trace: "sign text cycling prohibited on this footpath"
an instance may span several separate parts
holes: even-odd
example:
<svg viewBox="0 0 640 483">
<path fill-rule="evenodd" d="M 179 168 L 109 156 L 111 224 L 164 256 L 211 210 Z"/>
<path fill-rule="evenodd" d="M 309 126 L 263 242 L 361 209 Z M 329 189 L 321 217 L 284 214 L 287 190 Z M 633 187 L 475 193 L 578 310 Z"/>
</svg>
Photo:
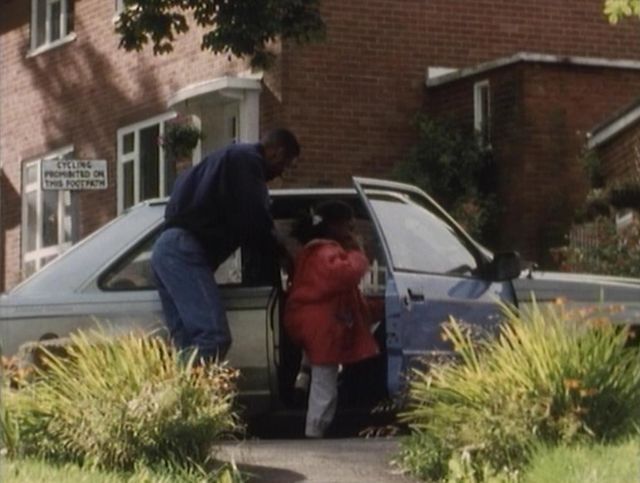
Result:
<svg viewBox="0 0 640 483">
<path fill-rule="evenodd" d="M 107 164 L 106 160 L 85 160 L 63 159 L 42 160 L 42 168 L 41 177 L 43 190 L 98 190 L 107 188 Z"/>
</svg>

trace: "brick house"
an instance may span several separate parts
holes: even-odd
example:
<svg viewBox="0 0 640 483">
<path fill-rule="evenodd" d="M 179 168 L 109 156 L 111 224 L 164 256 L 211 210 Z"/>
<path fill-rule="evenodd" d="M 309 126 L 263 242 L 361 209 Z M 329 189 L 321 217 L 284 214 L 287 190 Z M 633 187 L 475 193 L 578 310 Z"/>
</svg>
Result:
<svg viewBox="0 0 640 483">
<path fill-rule="evenodd" d="M 622 109 L 612 115 L 589 131 L 587 147 L 595 151 L 602 164 L 604 178 L 609 181 L 628 179 L 631 175 L 640 181 L 640 100 L 635 99 Z"/>
<path fill-rule="evenodd" d="M 494 159 L 498 168 L 498 188 L 501 205 L 499 225 L 503 228 L 499 242 L 505 249 L 515 246 L 532 260 L 544 263 L 549 248 L 562 244 L 576 208 L 583 203 L 589 187 L 581 159 L 584 154 L 586 134 L 599 122 L 610 115 L 611 106 L 622 106 L 635 99 L 640 91 L 640 62 L 581 57 L 570 57 L 525 53 L 520 53 L 432 78 L 427 81 L 426 111 L 436 117 L 446 117 L 469 129 L 486 130 L 484 142 L 490 142 Z"/>
<path fill-rule="evenodd" d="M 436 115 L 457 111 L 463 124 L 474 126 L 474 96 L 488 96 L 492 138 L 504 177 L 500 188 L 506 207 L 504 244 L 517 248 L 532 259 L 541 256 L 540 226 L 555 212 L 545 201 L 551 190 L 558 189 L 568 195 L 580 189 L 574 154 L 580 143 L 571 133 L 587 130 L 634 98 L 638 76 L 635 62 L 640 59 L 640 26 L 631 23 L 613 28 L 602 18 L 602 0 L 541 0 L 525 5 L 508 1 L 480 0 L 470 3 L 441 0 L 365 1 L 324 0 L 323 11 L 329 30 L 325 43 L 299 47 L 277 44 L 278 62 L 266 72 L 251 72 L 244 61 L 199 51 L 199 31 L 194 29 L 178 40 L 174 54 L 155 58 L 150 52 L 128 53 L 118 50 L 112 22 L 121 3 L 92 0 L 0 0 L 0 290 L 8 289 L 69 246 L 74 241 L 94 231 L 131 203 L 166 193 L 172 170 L 156 142 L 169 120 L 178 114 L 195 115 L 206 136 L 193 158 L 229 140 L 255 141 L 263 130 L 280 124 L 293 128 L 303 144 L 303 160 L 298 170 L 284 181 L 284 185 L 345 185 L 351 174 L 385 177 L 416 139 L 410 122 L 421 108 Z M 64 157 L 107 161 L 108 183 L 107 189 L 68 192 L 42 191 L 39 178 L 42 160 Z M 583 58 L 583 64 L 523 58 L 485 70 L 485 63 L 515 56 L 518 51 Z M 552 101 L 567 111 L 561 131 L 555 128 Z M 557 177 L 547 157 L 566 164 L 566 175 Z M 436 83 L 426 72 L 444 72 L 451 72 Z M 568 133 L 562 147 L 552 141 L 559 132 Z M 521 230 L 523 213 L 537 226 Z M 581 85 L 573 97 L 566 94 L 575 81 Z M 490 74 L 489 88 L 475 85 Z"/>
</svg>

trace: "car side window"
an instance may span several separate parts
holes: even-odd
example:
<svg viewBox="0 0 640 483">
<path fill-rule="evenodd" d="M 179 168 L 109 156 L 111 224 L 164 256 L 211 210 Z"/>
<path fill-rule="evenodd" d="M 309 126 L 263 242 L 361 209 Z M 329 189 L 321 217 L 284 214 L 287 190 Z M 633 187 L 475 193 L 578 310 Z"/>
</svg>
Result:
<svg viewBox="0 0 640 483">
<path fill-rule="evenodd" d="M 426 204 L 407 195 L 393 192 L 384 193 L 378 192 L 367 194 L 382 229 L 391 255 L 393 267 L 398 270 L 471 276 L 477 272 L 478 262 L 464 237 L 434 209 L 430 209 Z"/>
<path fill-rule="evenodd" d="M 159 232 L 157 232 L 135 247 L 108 270 L 101 280 L 100 285 L 102 289 L 113 291 L 155 289 L 155 281 L 150 263 L 152 249 Z M 218 268 L 215 274 L 218 285 L 243 285 L 242 249 L 238 249 Z"/>
</svg>

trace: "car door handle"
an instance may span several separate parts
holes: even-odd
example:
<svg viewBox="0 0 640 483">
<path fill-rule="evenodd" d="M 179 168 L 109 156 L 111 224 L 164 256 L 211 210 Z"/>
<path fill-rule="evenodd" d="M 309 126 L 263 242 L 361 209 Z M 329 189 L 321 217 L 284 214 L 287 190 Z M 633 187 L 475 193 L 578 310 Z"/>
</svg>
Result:
<svg viewBox="0 0 640 483">
<path fill-rule="evenodd" d="M 413 290 L 408 288 L 407 292 L 409 300 L 413 301 L 414 302 L 424 302 L 425 298 L 424 294 L 420 291 Z"/>
</svg>

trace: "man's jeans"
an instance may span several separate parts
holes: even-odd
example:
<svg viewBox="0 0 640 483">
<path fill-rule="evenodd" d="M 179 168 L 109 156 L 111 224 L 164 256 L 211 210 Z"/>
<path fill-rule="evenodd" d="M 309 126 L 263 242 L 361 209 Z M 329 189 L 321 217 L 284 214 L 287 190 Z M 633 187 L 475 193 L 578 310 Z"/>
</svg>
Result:
<svg viewBox="0 0 640 483">
<path fill-rule="evenodd" d="M 180 350 L 198 350 L 198 358 L 212 359 L 224 357 L 231 343 L 231 338 L 226 315 L 214 276 L 201 245 L 188 231 L 180 228 L 169 228 L 162 233 L 154 244 L 151 263 L 154 272 L 167 326 L 174 345 Z"/>
</svg>

